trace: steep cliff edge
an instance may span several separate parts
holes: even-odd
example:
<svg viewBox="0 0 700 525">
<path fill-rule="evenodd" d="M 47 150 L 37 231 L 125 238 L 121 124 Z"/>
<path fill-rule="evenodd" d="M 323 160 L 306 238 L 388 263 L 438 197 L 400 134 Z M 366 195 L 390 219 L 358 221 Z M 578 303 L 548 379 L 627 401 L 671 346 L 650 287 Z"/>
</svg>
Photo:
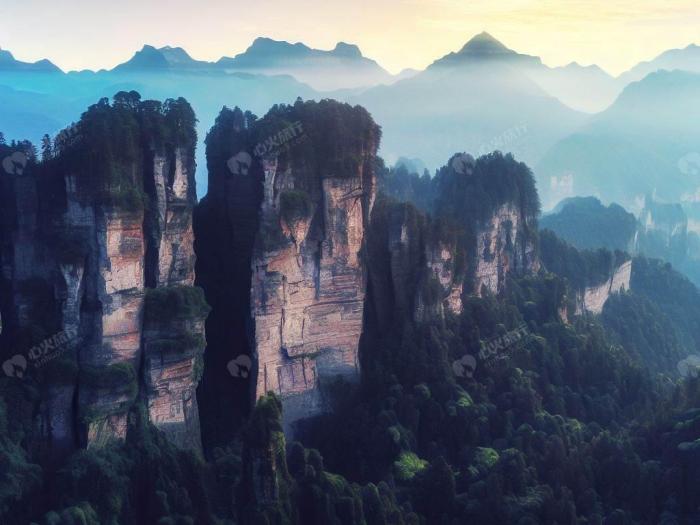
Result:
<svg viewBox="0 0 700 525">
<path fill-rule="evenodd" d="M 299 101 L 292 106 L 276 106 L 261 120 L 237 110 L 223 110 L 207 139 L 211 190 L 198 209 L 197 233 L 198 274 L 213 310 L 208 326 L 209 341 L 202 394 L 210 399 L 246 388 L 253 400 L 272 390 L 282 398 L 285 428 L 290 429 L 294 422 L 322 411 L 323 397 L 318 389 L 322 380 L 338 376 L 354 377 L 358 375 L 357 355 L 362 326 L 365 289 L 365 272 L 362 251 L 375 193 L 374 162 L 381 132 L 364 109 L 328 101 L 317 103 Z M 221 293 L 220 284 L 228 280 L 229 292 Z M 217 223 L 219 232 L 203 231 Z M 239 406 L 233 412 L 244 413 L 247 409 Z"/>
<path fill-rule="evenodd" d="M 630 260 L 622 263 L 613 270 L 611 276 L 600 285 L 587 287 L 584 291 L 577 296 L 577 315 L 586 312 L 596 314 L 600 314 L 611 295 L 617 293 L 629 291 L 632 268 L 632 261 Z"/>
<path fill-rule="evenodd" d="M 537 219 L 539 204 L 531 172 L 525 165 L 497 152 L 475 160 L 466 154 L 456 154 L 438 173 L 426 191 L 434 199 L 427 207 L 429 211 L 421 212 L 411 203 L 400 203 L 388 198 L 382 200 L 375 209 L 370 232 L 369 256 L 373 311 L 379 324 L 386 324 L 401 319 L 424 321 L 443 317 L 447 313 L 458 314 L 462 312 L 464 295 L 500 294 L 504 289 L 509 276 L 520 276 L 537 272 L 540 267 L 537 251 Z"/>
<path fill-rule="evenodd" d="M 633 262 L 627 253 L 617 250 L 613 252 L 606 249 L 590 250 L 579 250 L 559 238 L 550 230 L 543 230 L 540 234 L 540 250 L 543 266 L 549 271 L 567 279 L 569 291 L 568 297 L 560 311 L 561 319 L 568 320 L 570 315 L 580 315 L 584 313 L 600 314 L 611 295 L 630 290 Z"/>
<path fill-rule="evenodd" d="M 44 160 L 21 173 L 6 174 L 2 182 L 3 219 L 2 233 L 2 359 L 26 356 L 27 366 L 23 379 L 37 384 L 41 392 L 37 437 L 48 457 L 62 456 L 79 447 L 98 446 L 127 433 L 129 411 L 142 402 L 154 424 L 166 430 L 177 444 L 200 447 L 194 394 L 197 363 L 203 342 L 171 344 L 181 321 L 191 334 L 202 334 L 204 309 L 192 309 L 184 319 L 178 312 L 159 316 L 147 297 L 154 288 L 172 290 L 176 297 L 194 293 L 189 302 L 203 303 L 200 293 L 193 291 L 194 267 L 192 212 L 196 199 L 194 176 L 195 115 L 185 100 L 142 101 L 136 92 L 116 94 L 113 105 L 104 99 L 89 108 L 78 123 L 60 133 L 45 153 Z"/>
</svg>

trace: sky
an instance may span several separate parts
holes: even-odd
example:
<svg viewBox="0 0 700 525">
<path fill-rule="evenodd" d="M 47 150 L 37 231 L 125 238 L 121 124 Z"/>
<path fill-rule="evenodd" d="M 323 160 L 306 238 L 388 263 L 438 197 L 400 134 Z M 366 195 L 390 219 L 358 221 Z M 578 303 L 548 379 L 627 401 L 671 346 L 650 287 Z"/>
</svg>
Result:
<svg viewBox="0 0 700 525">
<path fill-rule="evenodd" d="M 301 41 L 314 48 L 332 49 L 339 40 L 359 45 L 364 55 L 374 59 L 394 74 L 405 68 L 423 68 L 437 58 L 458 49 L 475 34 L 486 31 L 516 51 L 539 56 L 550 66 L 563 65 L 573 61 L 586 65 L 595 63 L 616 75 L 671 48 L 684 47 L 691 43 L 700 44 L 700 1 L 693 0 L 291 0 L 0 0 L 0 48 L 11 51 L 17 59 L 28 61 L 48 58 L 65 70 L 110 68 L 129 59 L 144 44 L 182 46 L 196 59 L 213 60 L 243 52 L 258 35 L 293 42 Z"/>
</svg>

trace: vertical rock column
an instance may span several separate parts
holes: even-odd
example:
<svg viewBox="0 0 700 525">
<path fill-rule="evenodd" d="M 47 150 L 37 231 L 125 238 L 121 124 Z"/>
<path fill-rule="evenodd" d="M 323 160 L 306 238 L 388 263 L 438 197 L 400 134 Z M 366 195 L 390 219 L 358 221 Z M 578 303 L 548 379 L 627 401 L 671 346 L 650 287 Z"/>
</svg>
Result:
<svg viewBox="0 0 700 525">
<path fill-rule="evenodd" d="M 358 377 L 358 347 L 361 334 L 366 280 L 363 254 L 366 230 L 375 196 L 374 164 L 381 131 L 364 109 L 328 100 L 316 103 L 298 101 L 293 106 L 275 106 L 262 120 L 239 109 L 223 109 L 207 138 L 207 159 L 209 170 L 209 192 L 196 209 L 197 279 L 213 309 L 207 321 L 207 344 L 204 375 L 198 395 L 208 409 L 202 411 L 203 433 L 206 449 L 226 442 L 255 401 L 271 390 L 282 399 L 285 430 L 292 430 L 294 422 L 319 413 L 325 404 L 319 385 L 337 376 Z"/>
<path fill-rule="evenodd" d="M 118 93 L 112 105 L 105 98 L 89 108 L 78 123 L 60 133 L 53 146 L 53 155 L 40 164 L 30 162 L 26 172 L 1 180 L 2 202 L 0 307 L 3 320 L 2 355 L 16 353 L 28 358 L 27 380 L 37 383 L 40 395 L 35 436 L 41 450 L 54 458 L 71 452 L 78 447 L 94 447 L 127 436 L 130 412 L 140 403 L 146 404 L 151 421 L 165 429 L 175 443 L 199 449 L 199 429 L 194 391 L 201 367 L 199 358 L 203 345 L 203 320 L 207 310 L 201 292 L 192 286 L 194 277 L 192 214 L 196 199 L 194 176 L 195 118 L 191 108 L 184 99 L 140 102 L 138 93 Z M 152 312 L 144 312 L 147 294 L 154 290 L 171 299 L 168 308 L 159 308 L 156 295 Z"/>
<path fill-rule="evenodd" d="M 327 177 L 320 180 L 320 198 L 312 199 L 301 189 L 295 188 L 295 174 L 292 168 L 277 177 L 266 177 L 267 184 L 276 184 L 274 202 L 263 209 L 262 224 L 280 225 L 284 236 L 276 244 L 260 237 L 253 260 L 252 311 L 255 322 L 255 345 L 258 361 L 256 398 L 271 390 L 283 398 L 285 425 L 320 412 L 323 400 L 318 388 L 321 379 L 335 376 L 356 377 L 359 372 L 357 358 L 359 339 L 361 334 L 365 291 L 364 269 L 361 254 L 364 240 L 367 196 L 375 188 L 366 186 L 361 172 L 348 177 Z M 309 199 L 306 214 L 295 218 L 284 208 L 293 200 Z M 275 165 L 270 165 L 266 170 L 280 169 Z"/>
<path fill-rule="evenodd" d="M 86 426 L 88 446 L 101 444 L 114 437 L 122 439 L 126 436 L 128 410 L 138 394 L 138 375 L 141 355 L 142 317 L 144 298 L 144 259 L 143 210 L 129 210 L 114 206 L 94 206 L 95 219 L 87 272 L 85 272 L 85 292 L 80 331 L 86 335 L 79 352 L 79 404 L 82 417 Z"/>
<path fill-rule="evenodd" d="M 527 225 L 521 210 L 513 203 L 508 203 L 498 207 L 491 215 L 489 219 L 479 226 L 476 231 L 477 242 L 476 247 L 476 263 L 474 283 L 474 293 L 481 295 L 483 287 L 491 293 L 495 294 L 500 292 L 504 288 L 507 276 L 512 272 L 519 274 L 538 271 L 539 266 L 534 241 L 527 233 Z"/>
<path fill-rule="evenodd" d="M 284 145 L 263 163 L 263 199 L 258 232 L 252 258 L 251 313 L 254 324 L 254 355 L 257 361 L 256 400 L 270 390 L 282 398 L 285 429 L 292 430 L 296 421 L 315 415 L 325 408 L 321 384 L 339 376 L 355 380 L 359 373 L 358 350 L 362 327 L 366 284 L 363 254 L 367 227 L 376 192 L 374 164 L 380 131 L 364 109 L 328 101 L 320 103 L 301 103 L 282 109 L 284 121 L 295 123 L 297 142 Z M 287 133 L 283 130 L 274 137 L 284 137 Z"/>
<path fill-rule="evenodd" d="M 177 148 L 171 156 L 155 156 L 151 200 L 152 205 L 148 211 L 151 216 L 145 221 L 148 247 L 146 282 L 156 286 L 147 290 L 143 338 L 143 376 L 146 389 L 144 393 L 151 422 L 166 433 L 175 444 L 197 450 L 201 449 L 198 408 L 195 391 L 203 368 L 202 355 L 204 344 L 204 319 L 208 311 L 201 290 L 193 288 L 195 260 L 193 246 L 192 214 L 196 199 L 194 188 L 194 160 L 190 152 Z"/>
</svg>

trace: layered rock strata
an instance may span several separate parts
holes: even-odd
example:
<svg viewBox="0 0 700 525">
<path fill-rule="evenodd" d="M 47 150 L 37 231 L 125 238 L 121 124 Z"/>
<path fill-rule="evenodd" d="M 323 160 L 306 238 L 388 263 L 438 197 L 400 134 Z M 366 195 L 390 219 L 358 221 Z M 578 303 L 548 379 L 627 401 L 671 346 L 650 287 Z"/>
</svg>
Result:
<svg viewBox="0 0 700 525">
<path fill-rule="evenodd" d="M 502 291 L 505 285 L 507 276 L 512 273 L 521 275 L 530 272 L 537 272 L 539 266 L 534 239 L 529 233 L 522 210 L 514 203 L 506 203 L 494 210 L 488 219 L 477 229 L 476 238 L 476 246 L 477 250 L 475 263 L 474 292 L 480 295 L 486 290 L 492 294 L 496 294 Z"/>
<path fill-rule="evenodd" d="M 254 400 L 271 391 L 282 398 L 285 428 L 289 431 L 296 421 L 319 413 L 325 407 L 320 384 L 339 376 L 351 379 L 358 377 L 358 347 L 361 334 L 365 293 L 365 263 L 362 252 L 375 194 L 374 164 L 380 131 L 363 109 L 328 101 L 277 107 L 261 121 L 249 122 L 242 113 L 223 114 L 209 136 L 222 140 L 221 145 L 210 144 L 209 165 L 215 160 L 220 169 L 210 171 L 210 188 L 219 188 L 223 193 L 207 195 L 201 207 L 202 225 L 214 216 L 225 217 L 225 237 L 219 241 L 247 255 L 251 279 L 238 285 L 235 294 L 248 293 L 250 298 L 246 331 L 248 346 L 240 345 L 227 355 L 233 380 L 247 380 Z M 254 156 L 268 135 L 279 137 L 294 137 L 263 157 Z M 243 193 L 257 205 L 254 211 L 247 207 L 236 209 L 235 201 Z M 202 267 L 209 263 L 211 244 L 198 247 Z M 254 365 L 250 376 L 240 377 L 248 356 Z M 208 294 L 216 294 L 214 278 L 211 285 L 201 282 Z M 284 122 L 290 122 L 295 131 L 286 134 Z M 224 313 L 214 303 L 214 316 Z M 229 136 L 221 132 L 228 125 Z M 226 156 L 218 148 L 225 148 Z"/>
<path fill-rule="evenodd" d="M 198 447 L 193 364 L 203 345 L 200 341 L 185 349 L 178 345 L 179 357 L 173 358 L 173 344 L 164 344 L 175 333 L 173 320 L 163 319 L 144 327 L 145 295 L 150 288 L 192 287 L 194 278 L 192 212 L 195 202 L 193 112 L 184 100 L 170 101 L 166 107 L 130 99 L 129 104 L 100 102 L 85 114 L 79 123 L 57 136 L 53 154 L 21 175 L 15 174 L 3 180 L 2 268 L 2 355 L 29 355 L 26 379 L 37 382 L 43 390 L 38 427 L 48 456 L 64 455 L 77 447 L 98 446 L 114 438 L 124 438 L 129 425 L 128 414 L 139 400 L 146 405 L 151 421 L 158 426 L 179 424 L 187 438 L 173 437 L 176 443 Z M 201 336 L 204 327 L 201 310 L 185 321 L 186 333 Z M 45 344 L 58 334 L 64 334 L 60 344 Z M 41 356 L 32 357 L 29 348 L 42 348 Z M 164 407 L 178 413 L 164 418 Z M 184 418 L 180 406 L 189 402 Z M 151 126 L 161 126 L 157 134 Z"/>
</svg>

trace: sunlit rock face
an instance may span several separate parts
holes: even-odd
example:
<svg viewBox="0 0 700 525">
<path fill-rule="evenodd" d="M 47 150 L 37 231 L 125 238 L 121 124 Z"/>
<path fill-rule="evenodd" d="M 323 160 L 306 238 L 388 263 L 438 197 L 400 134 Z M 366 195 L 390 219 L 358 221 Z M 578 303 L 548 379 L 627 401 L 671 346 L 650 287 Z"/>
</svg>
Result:
<svg viewBox="0 0 700 525">
<path fill-rule="evenodd" d="M 538 271 L 540 265 L 536 253 L 536 246 L 532 237 L 528 235 L 522 212 L 515 203 L 508 203 L 502 205 L 495 210 L 487 221 L 477 229 L 476 260 L 475 265 L 474 292 L 481 295 L 485 289 L 494 294 L 502 291 L 505 285 L 507 276 L 511 273 L 524 274 Z"/>
<path fill-rule="evenodd" d="M 124 439 L 129 428 L 129 414 L 140 404 L 145 405 L 152 422 L 159 426 L 181 423 L 175 443 L 200 448 L 196 414 L 194 362 L 202 350 L 203 318 L 200 310 L 189 319 L 164 320 L 144 326 L 146 294 L 154 288 L 164 289 L 176 286 L 193 289 L 194 265 L 192 213 L 196 200 L 194 176 L 194 115 L 185 100 L 173 101 L 167 106 L 141 106 L 136 98 L 113 107 L 104 101 L 90 109 L 80 122 L 57 136 L 53 157 L 39 166 L 32 162 L 26 174 L 2 181 L 2 200 L 7 206 L 0 231 L 2 282 L 0 294 L 3 325 L 2 356 L 13 353 L 30 356 L 28 370 L 42 386 L 36 437 L 42 452 L 50 458 L 63 456 L 80 447 L 102 446 L 113 439 Z M 195 424 L 163 417 L 163 404 L 175 412 L 185 402 Z M 178 333 L 192 342 L 187 349 L 172 339 Z M 140 127 L 148 119 L 159 129 L 158 135 Z M 111 120 L 132 121 L 133 127 L 115 125 Z M 173 359 L 173 346 L 182 355 Z"/>
<path fill-rule="evenodd" d="M 232 412 L 204 417 L 205 441 L 220 442 L 225 439 L 227 419 L 234 418 L 270 390 L 282 398 L 285 428 L 292 432 L 295 422 L 319 413 L 325 408 L 320 386 L 338 376 L 354 380 L 358 375 L 358 348 L 362 327 L 366 282 L 365 239 L 376 191 L 374 168 L 380 132 L 365 109 L 328 101 L 299 103 L 275 108 L 261 120 L 237 110 L 223 110 L 208 138 L 209 192 L 198 208 L 196 224 L 199 280 L 213 309 L 207 326 L 208 342 L 202 394 L 209 399 L 228 398 L 235 405 Z M 247 385 L 247 397 L 241 385 Z"/>
<path fill-rule="evenodd" d="M 359 261 L 364 229 L 360 179 L 326 179 L 324 183 L 323 200 L 324 205 L 323 216 L 329 227 L 316 242 L 308 242 L 305 236 L 290 236 L 293 242 L 280 249 L 263 250 L 253 261 L 254 273 L 252 286 L 253 312 L 256 322 L 256 343 L 259 359 L 258 394 L 273 390 L 285 396 L 304 392 L 315 387 L 318 365 L 336 368 L 338 373 L 356 374 L 356 353 L 361 327 L 364 292 L 363 273 Z M 308 220 L 301 220 L 295 230 L 308 230 Z M 279 220 L 273 206 L 265 219 Z M 342 227 L 332 222 L 334 218 L 345 223 Z"/>
<path fill-rule="evenodd" d="M 596 314 L 600 314 L 603 310 L 604 305 L 612 294 L 619 293 L 630 289 L 630 283 L 632 268 L 632 261 L 630 260 L 623 263 L 615 269 L 607 280 L 599 285 L 590 287 L 586 287 L 582 294 L 577 298 L 577 315 L 586 312 Z"/>
<path fill-rule="evenodd" d="M 338 376 L 353 379 L 358 376 L 358 348 L 362 327 L 365 292 L 365 272 L 362 251 L 375 191 L 373 161 L 377 144 L 369 141 L 343 155 L 358 157 L 360 161 L 341 171 L 314 170 L 305 159 L 292 156 L 264 163 L 264 192 L 266 197 L 261 207 L 261 225 L 252 260 L 251 311 L 255 327 L 255 347 L 258 369 L 255 391 L 256 398 L 272 390 L 282 397 L 285 422 L 288 428 L 297 420 L 316 414 L 323 409 L 323 398 L 319 389 L 322 382 Z M 278 240 L 266 238 L 270 229 L 281 229 Z"/>
</svg>

